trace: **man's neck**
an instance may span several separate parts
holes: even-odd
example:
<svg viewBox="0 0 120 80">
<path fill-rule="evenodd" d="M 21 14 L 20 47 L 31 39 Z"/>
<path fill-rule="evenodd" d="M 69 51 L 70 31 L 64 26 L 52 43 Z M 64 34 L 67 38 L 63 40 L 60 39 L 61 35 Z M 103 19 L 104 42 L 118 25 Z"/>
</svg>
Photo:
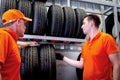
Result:
<svg viewBox="0 0 120 80">
<path fill-rule="evenodd" d="M 92 29 L 90 35 L 89 33 L 90 40 L 91 42 L 93 38 L 97 35 L 99 31 L 96 29 L 93 30 Z"/>
</svg>

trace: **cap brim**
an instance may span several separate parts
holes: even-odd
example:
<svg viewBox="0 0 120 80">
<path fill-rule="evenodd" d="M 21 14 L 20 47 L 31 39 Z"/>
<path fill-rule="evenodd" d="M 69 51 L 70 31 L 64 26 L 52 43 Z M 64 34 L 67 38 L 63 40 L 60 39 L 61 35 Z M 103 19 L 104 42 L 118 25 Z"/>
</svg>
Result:
<svg viewBox="0 0 120 80">
<path fill-rule="evenodd" d="M 32 19 L 27 17 L 23 17 L 23 18 L 25 22 L 32 21 Z"/>
</svg>

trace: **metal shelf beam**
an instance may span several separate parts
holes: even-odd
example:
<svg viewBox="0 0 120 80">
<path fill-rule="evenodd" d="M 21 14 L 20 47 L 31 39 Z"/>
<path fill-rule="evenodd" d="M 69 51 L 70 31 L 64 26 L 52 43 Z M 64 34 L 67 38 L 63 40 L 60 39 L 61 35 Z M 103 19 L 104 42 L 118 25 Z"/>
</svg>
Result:
<svg viewBox="0 0 120 80">
<path fill-rule="evenodd" d="M 75 42 L 85 42 L 85 39 L 81 39 L 71 38 L 57 37 L 50 36 L 46 36 L 34 35 L 24 35 L 23 39 L 36 39 L 49 40 L 53 40 L 62 41 Z"/>
<path fill-rule="evenodd" d="M 120 5 L 112 2 L 113 1 L 103 1 L 91 0 L 77 0 L 77 1 L 90 3 L 101 5 L 108 6 L 114 7 L 112 6 L 120 7 Z M 74 1 L 76 0 L 72 0 Z"/>
</svg>

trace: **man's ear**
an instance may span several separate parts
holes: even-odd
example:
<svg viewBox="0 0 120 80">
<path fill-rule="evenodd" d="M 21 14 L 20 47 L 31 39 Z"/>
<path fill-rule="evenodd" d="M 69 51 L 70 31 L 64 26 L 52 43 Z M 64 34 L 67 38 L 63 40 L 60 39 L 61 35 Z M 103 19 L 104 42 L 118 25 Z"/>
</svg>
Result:
<svg viewBox="0 0 120 80">
<path fill-rule="evenodd" d="M 91 26 L 95 26 L 95 24 L 93 20 L 91 20 L 90 24 Z"/>
<path fill-rule="evenodd" d="M 16 22 L 18 26 L 20 22 L 20 21 L 19 18 Z"/>
</svg>

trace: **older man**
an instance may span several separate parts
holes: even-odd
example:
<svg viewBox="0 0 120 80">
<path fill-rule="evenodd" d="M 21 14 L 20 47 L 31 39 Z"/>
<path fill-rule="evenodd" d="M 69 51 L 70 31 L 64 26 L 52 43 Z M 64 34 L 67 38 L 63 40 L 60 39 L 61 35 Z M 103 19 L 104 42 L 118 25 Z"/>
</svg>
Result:
<svg viewBox="0 0 120 80">
<path fill-rule="evenodd" d="M 4 14 L 3 12 L 2 18 L 3 24 L 3 28 L 0 28 L 0 47 L 1 45 L 0 52 L 0 80 L 21 80 L 20 75 L 20 68 L 21 60 L 19 50 L 17 43 L 18 37 L 23 37 L 24 35 L 25 30 L 26 28 L 25 23 L 29 21 L 31 21 L 33 20 L 29 18 L 24 16 L 24 14 L 20 11 L 16 9 L 11 9 L 7 10 Z"/>
</svg>

